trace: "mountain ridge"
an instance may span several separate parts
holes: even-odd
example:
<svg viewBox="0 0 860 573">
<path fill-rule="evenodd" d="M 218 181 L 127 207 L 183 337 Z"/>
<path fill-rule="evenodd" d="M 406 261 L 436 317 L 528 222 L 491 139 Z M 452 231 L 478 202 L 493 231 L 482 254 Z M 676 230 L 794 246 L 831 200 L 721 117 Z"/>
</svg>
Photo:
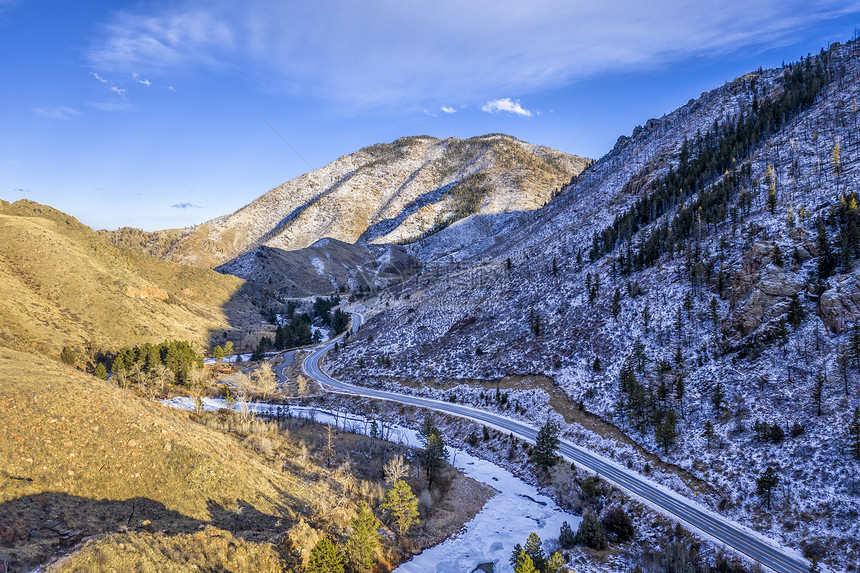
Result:
<svg viewBox="0 0 860 573">
<path fill-rule="evenodd" d="M 462 140 L 452 138 L 441 140 L 427 136 L 404 137 L 387 144 L 376 144 L 340 158 L 322 168 L 306 173 L 268 192 L 236 211 L 188 229 L 146 233 L 129 229 L 102 232 L 116 243 L 143 250 L 169 260 L 214 268 L 260 245 L 289 251 L 307 247 L 325 236 L 349 243 L 406 243 L 471 215 L 536 209 L 549 200 L 554 192 L 588 164 L 589 160 L 523 142 L 499 133 Z"/>
</svg>

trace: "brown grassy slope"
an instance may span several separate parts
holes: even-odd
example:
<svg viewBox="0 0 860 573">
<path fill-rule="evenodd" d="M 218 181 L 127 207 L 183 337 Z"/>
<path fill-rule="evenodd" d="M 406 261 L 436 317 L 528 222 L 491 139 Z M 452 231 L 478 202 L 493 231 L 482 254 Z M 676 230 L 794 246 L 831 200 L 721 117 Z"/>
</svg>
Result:
<svg viewBox="0 0 860 573">
<path fill-rule="evenodd" d="M 57 356 L 64 345 L 82 348 L 89 343 L 104 348 L 168 339 L 185 339 L 207 344 L 210 331 L 228 329 L 259 321 L 259 315 L 253 308 L 251 290 L 239 279 L 203 269 L 184 267 L 112 245 L 72 217 L 50 208 L 26 200 L 11 204 L 0 201 L 0 292 L 4 293 L 0 307 L 0 345 Z"/>
<path fill-rule="evenodd" d="M 12 571 L 28 569 L 52 556 L 59 549 L 75 545 L 84 537 L 101 531 L 108 532 L 149 520 L 155 530 L 167 529 L 170 533 L 189 532 L 207 524 L 247 536 L 249 531 L 271 532 L 279 526 L 286 528 L 317 500 L 332 498 L 331 485 L 324 480 L 306 483 L 294 474 L 278 470 L 235 438 L 192 422 L 188 415 L 137 398 L 111 385 L 48 359 L 0 348 L 0 554 Z"/>
<path fill-rule="evenodd" d="M 126 571 L 134 571 L 140 573 L 156 573 L 164 571 L 175 573 L 198 573 L 202 571 L 212 571 L 222 573 L 280 573 L 283 569 L 277 550 L 272 544 L 250 542 L 221 529 L 208 527 L 203 531 L 191 534 L 167 535 L 131 532 L 118 534 L 90 541 L 69 557 L 46 569 L 49 573 L 86 573 Z"/>
</svg>

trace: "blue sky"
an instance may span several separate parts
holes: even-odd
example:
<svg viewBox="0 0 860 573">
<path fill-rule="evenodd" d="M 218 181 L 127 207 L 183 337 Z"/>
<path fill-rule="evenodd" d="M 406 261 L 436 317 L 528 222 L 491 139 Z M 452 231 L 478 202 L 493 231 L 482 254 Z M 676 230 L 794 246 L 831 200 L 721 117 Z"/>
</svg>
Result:
<svg viewBox="0 0 860 573">
<path fill-rule="evenodd" d="M 618 136 L 758 66 L 772 67 L 853 37 L 860 26 L 860 1 L 653 2 L 629 1 L 435 1 L 297 2 L 212 0 L 135 2 L 0 0 L 0 199 L 30 198 L 70 213 L 94 228 L 134 226 L 149 230 L 195 224 L 236 209 L 283 182 L 367 145 L 416 134 L 463 137 L 497 132 L 596 159 L 611 148 Z"/>
</svg>

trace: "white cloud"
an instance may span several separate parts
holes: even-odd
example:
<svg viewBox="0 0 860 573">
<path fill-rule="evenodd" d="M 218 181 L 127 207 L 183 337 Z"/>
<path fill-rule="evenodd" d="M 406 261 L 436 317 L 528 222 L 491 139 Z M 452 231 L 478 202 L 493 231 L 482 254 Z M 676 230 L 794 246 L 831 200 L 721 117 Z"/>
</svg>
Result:
<svg viewBox="0 0 860 573">
<path fill-rule="evenodd" d="M 117 87 L 112 85 L 110 88 L 112 92 L 125 99 L 126 89 Z"/>
<path fill-rule="evenodd" d="M 151 87 L 151 82 L 147 79 L 141 79 L 141 76 L 136 72 L 135 71 L 132 75 L 133 79 L 137 81 L 139 83 L 147 87 Z"/>
<path fill-rule="evenodd" d="M 457 112 L 458 111 L 454 108 L 450 106 L 443 106 L 439 109 L 441 109 L 441 111 L 447 114 L 453 114 Z"/>
<path fill-rule="evenodd" d="M 33 112 L 47 118 L 66 121 L 71 120 L 81 115 L 81 112 L 69 107 L 62 106 L 49 109 L 37 108 L 33 109 Z"/>
<path fill-rule="evenodd" d="M 507 112 L 525 117 L 532 117 L 532 112 L 523 108 L 520 104 L 519 100 L 513 101 L 509 98 L 490 100 L 480 108 L 483 112 L 494 113 L 502 111 Z"/>
<path fill-rule="evenodd" d="M 91 72 L 90 75 L 95 79 L 101 83 L 106 84 L 110 83 L 108 82 L 110 81 L 106 79 L 99 75 L 99 74 L 95 72 Z"/>
<path fill-rule="evenodd" d="M 360 3 L 279 3 L 268 0 L 210 0 L 204 4 L 193 0 L 179 0 L 166 4 L 141 4 L 139 9 L 116 12 L 102 28 L 97 42 L 90 50 L 90 60 L 97 70 L 130 72 L 177 71 L 199 66 L 243 78 L 249 75 L 268 88 L 273 83 L 292 93 L 306 93 L 357 106 L 397 104 L 422 108 L 434 101 L 473 99 L 483 100 L 494 93 L 529 93 L 566 84 L 597 73 L 653 68 L 694 57 L 725 57 L 793 42 L 797 32 L 817 22 L 860 11 L 860 0 L 761 0 L 754 5 L 736 0 L 707 3 L 690 0 L 620 0 L 608 3 L 559 0 L 535 0 L 527 4 L 513 0 L 476 0 L 466 3 L 453 0 L 419 3 L 372 0 Z"/>
<path fill-rule="evenodd" d="M 115 102 L 88 102 L 87 105 L 103 111 L 136 111 L 138 106 L 127 102 Z"/>
</svg>

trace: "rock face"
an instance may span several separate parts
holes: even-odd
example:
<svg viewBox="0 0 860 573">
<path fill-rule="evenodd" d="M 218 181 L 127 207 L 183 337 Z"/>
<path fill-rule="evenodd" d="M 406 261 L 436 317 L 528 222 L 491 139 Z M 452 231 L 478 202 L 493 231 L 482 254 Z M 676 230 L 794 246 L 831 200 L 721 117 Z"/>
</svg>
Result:
<svg viewBox="0 0 860 573">
<path fill-rule="evenodd" d="M 519 141 L 507 135 L 488 135 L 465 140 L 452 138 L 441 140 L 426 136 L 402 138 L 392 143 L 370 146 L 277 187 L 236 212 L 182 232 L 166 231 L 136 238 L 117 232 L 114 240 L 159 253 L 164 258 L 192 265 L 215 267 L 259 246 L 266 246 L 289 251 L 308 247 L 325 236 L 349 243 L 388 243 L 409 242 L 461 219 L 474 215 L 534 210 L 546 203 L 558 189 L 586 167 L 591 161 Z"/>
<path fill-rule="evenodd" d="M 730 313 L 724 325 L 733 334 L 744 336 L 770 320 L 781 317 L 787 310 L 791 297 L 803 290 L 805 282 L 784 268 L 773 263 L 775 246 L 757 243 L 744 255 L 742 267 L 733 278 L 730 300 Z"/>
<path fill-rule="evenodd" d="M 819 313 L 824 323 L 833 334 L 841 334 L 852 327 L 860 321 L 860 273 L 854 273 L 832 284 L 821 296 L 819 304 Z"/>
</svg>

